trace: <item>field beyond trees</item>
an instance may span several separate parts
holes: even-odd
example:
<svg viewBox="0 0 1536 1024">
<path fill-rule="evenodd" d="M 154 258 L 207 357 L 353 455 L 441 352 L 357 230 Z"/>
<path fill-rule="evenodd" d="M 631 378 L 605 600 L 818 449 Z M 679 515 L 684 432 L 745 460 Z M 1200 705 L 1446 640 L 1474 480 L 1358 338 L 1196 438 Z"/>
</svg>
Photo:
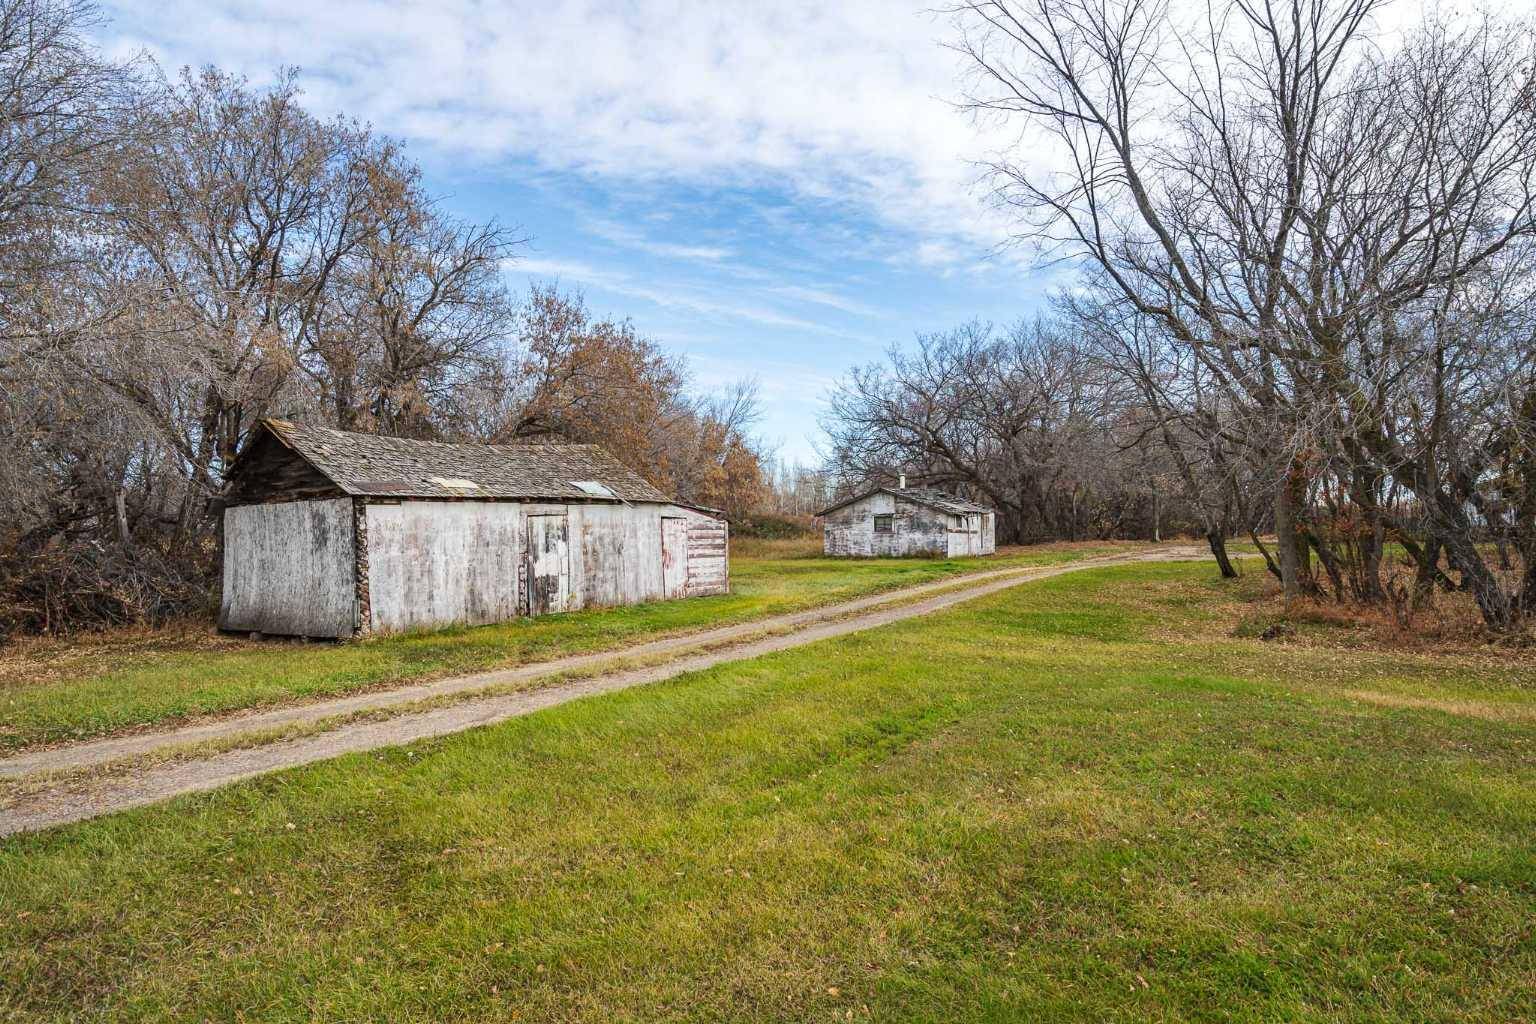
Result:
<svg viewBox="0 0 1536 1024">
<path fill-rule="evenodd" d="M 1285 643 L 1245 635 L 1269 583 L 1261 573 L 1219 583 L 1205 565 L 1100 568 L 1027 585 L 936 615 L 555 709 L 455 737 L 298 770 L 0 845 L 0 1019 L 777 1020 L 1178 1020 L 1517 1021 L 1535 1013 L 1536 664 L 1523 654 L 1428 655 L 1332 644 L 1308 627 Z"/>
</svg>

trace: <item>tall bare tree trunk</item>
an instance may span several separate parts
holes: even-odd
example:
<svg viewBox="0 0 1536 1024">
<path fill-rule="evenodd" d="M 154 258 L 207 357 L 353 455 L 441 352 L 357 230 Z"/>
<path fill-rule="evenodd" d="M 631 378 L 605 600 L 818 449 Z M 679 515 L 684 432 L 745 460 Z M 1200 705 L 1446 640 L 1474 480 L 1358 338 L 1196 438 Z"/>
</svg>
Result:
<svg viewBox="0 0 1536 1024">
<path fill-rule="evenodd" d="M 1486 624 L 1496 630 L 1508 629 L 1516 623 L 1518 616 L 1517 604 L 1512 595 L 1506 593 L 1496 578 L 1479 556 L 1469 530 L 1461 531 L 1449 530 L 1440 537 L 1450 564 L 1460 571 L 1463 586 L 1471 591 Z"/>
<path fill-rule="evenodd" d="M 116 490 L 114 500 L 115 517 L 119 541 L 125 552 L 132 548 L 131 536 L 126 507 L 126 494 L 124 488 L 120 486 Z"/>
<path fill-rule="evenodd" d="M 1380 498 L 1382 482 L 1381 474 L 1366 466 L 1355 465 L 1352 475 L 1352 500 L 1361 513 L 1366 527 L 1357 537 L 1360 563 L 1358 568 L 1359 578 L 1356 582 L 1357 597 L 1368 602 L 1380 601 L 1384 596 L 1381 565 L 1385 535 Z"/>
<path fill-rule="evenodd" d="M 1410 541 L 1405 541 L 1404 547 L 1417 562 L 1415 581 L 1415 604 L 1421 604 L 1429 598 L 1437 581 L 1444 579 L 1438 568 L 1441 546 L 1438 540 L 1431 537 L 1427 539 L 1421 550 Z"/>
<path fill-rule="evenodd" d="M 1207 540 L 1213 555 L 1218 565 L 1222 578 L 1228 579 L 1237 578 L 1239 575 L 1232 563 L 1226 548 L 1226 539 L 1221 530 L 1213 528 L 1207 532 Z"/>
<path fill-rule="evenodd" d="M 1299 578 L 1298 540 L 1294 517 L 1294 497 L 1288 472 L 1276 491 L 1274 502 L 1274 515 L 1277 540 L 1280 575 L 1285 599 L 1291 600 L 1302 596 Z"/>
</svg>

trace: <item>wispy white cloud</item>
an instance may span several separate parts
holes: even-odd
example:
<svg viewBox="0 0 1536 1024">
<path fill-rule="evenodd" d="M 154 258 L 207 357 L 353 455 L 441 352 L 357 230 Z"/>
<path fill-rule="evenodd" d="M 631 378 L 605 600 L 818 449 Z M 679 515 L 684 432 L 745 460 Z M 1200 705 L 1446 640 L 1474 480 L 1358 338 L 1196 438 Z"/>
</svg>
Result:
<svg viewBox="0 0 1536 1024">
<path fill-rule="evenodd" d="M 666 287 L 661 287 L 627 270 L 598 266 L 588 262 L 534 256 L 509 260 L 503 266 L 508 274 L 524 274 L 536 279 L 555 279 L 566 285 L 583 288 L 588 286 L 647 302 L 664 309 L 686 311 L 724 325 L 740 322 L 817 334 L 866 340 L 862 335 L 848 332 L 816 320 L 793 315 L 771 307 L 751 302 L 748 297 L 728 296 L 717 288 L 705 295 L 705 285 L 691 282 L 674 282 Z"/>
<path fill-rule="evenodd" d="M 1049 159 L 1050 148 L 994 126 L 978 126 L 957 112 L 959 57 L 937 44 L 951 28 L 926 0 L 627 0 L 433 0 L 160 0 L 154 4 L 117 1 L 110 42 L 119 53 L 142 45 L 170 65 L 213 62 L 262 79 L 282 65 L 299 65 L 313 105 L 366 118 L 382 129 L 449 155 L 485 160 L 516 155 L 552 169 L 629 182 L 652 179 L 771 185 L 810 200 L 849 204 L 918 238 L 917 264 L 947 268 L 991 250 L 1010 235 L 1008 215 L 978 200 L 974 160 L 1004 148 L 1023 161 Z M 639 233 L 624 240 L 657 256 L 708 262 L 730 258 L 728 246 L 654 242 Z M 1385 8 L 1381 20 L 1388 31 L 1424 10 L 1429 0 L 1411 0 Z M 1518 10 L 1519 0 L 1493 0 L 1493 6 Z"/>
<path fill-rule="evenodd" d="M 577 261 L 546 258 L 534 256 L 507 259 L 502 265 L 504 272 L 513 274 L 520 273 L 542 278 L 569 279 L 576 282 L 593 279 L 601 273 L 587 263 Z"/>
<path fill-rule="evenodd" d="M 170 64 L 214 62 L 262 78 L 284 64 L 299 64 L 312 105 L 362 116 L 388 132 L 467 159 L 527 156 L 550 168 L 617 180 L 665 179 L 771 185 L 806 198 L 854 205 L 887 225 L 983 251 L 1006 235 L 1005 226 L 970 193 L 974 169 L 965 161 L 979 151 L 975 129 L 945 102 L 956 93 L 954 57 L 935 44 L 947 26 L 916 3 L 907 9 L 886 0 L 800 0 L 636 1 L 632 3 L 446 0 L 425 4 L 391 0 L 168 0 L 115 11 L 118 48 L 145 45 Z M 654 255 L 708 261 L 729 258 L 726 246 L 658 246 Z M 644 235 L 626 241 L 643 247 Z"/>
<path fill-rule="evenodd" d="M 931 239 L 922 242 L 909 254 L 911 260 L 923 266 L 932 267 L 948 267 L 960 262 L 967 256 L 951 242 L 938 239 Z"/>
<path fill-rule="evenodd" d="M 823 306 L 856 316 L 865 317 L 877 317 L 883 315 L 881 310 L 848 297 L 838 292 L 818 287 L 810 287 L 799 285 L 776 285 L 768 290 L 774 294 L 802 303 Z"/>
<path fill-rule="evenodd" d="M 652 238 L 633 226 L 606 218 L 589 217 L 584 220 L 584 225 L 591 234 L 627 248 L 662 258 L 696 262 L 715 263 L 728 259 L 734 254 L 730 248 L 714 245 L 694 245 L 670 243 Z"/>
</svg>

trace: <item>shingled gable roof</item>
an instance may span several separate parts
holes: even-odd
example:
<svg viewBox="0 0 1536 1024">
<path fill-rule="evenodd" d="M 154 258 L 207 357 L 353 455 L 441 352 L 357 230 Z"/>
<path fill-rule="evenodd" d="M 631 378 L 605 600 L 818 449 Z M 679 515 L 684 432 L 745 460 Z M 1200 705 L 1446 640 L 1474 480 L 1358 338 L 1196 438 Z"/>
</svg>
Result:
<svg viewBox="0 0 1536 1024">
<path fill-rule="evenodd" d="M 279 442 L 315 468 L 347 495 L 410 498 L 475 498 L 650 502 L 669 503 L 664 494 L 597 445 L 494 445 L 445 443 L 363 434 L 267 418 L 260 423 Z M 611 493 L 609 497 L 577 483 L 596 483 Z"/>
<path fill-rule="evenodd" d="M 991 508 L 956 496 L 935 488 L 912 487 L 903 489 L 885 486 L 878 486 L 842 499 L 815 514 L 823 516 L 858 501 L 879 493 L 887 493 L 946 513 L 958 515 L 993 512 Z"/>
</svg>

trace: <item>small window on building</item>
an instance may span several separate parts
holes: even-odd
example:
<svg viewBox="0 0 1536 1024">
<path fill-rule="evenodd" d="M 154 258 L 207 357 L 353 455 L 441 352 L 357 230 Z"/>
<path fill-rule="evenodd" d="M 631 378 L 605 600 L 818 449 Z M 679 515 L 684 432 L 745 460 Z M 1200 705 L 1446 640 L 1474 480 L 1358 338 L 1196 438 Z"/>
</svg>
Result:
<svg viewBox="0 0 1536 1024">
<path fill-rule="evenodd" d="M 893 522 L 894 516 L 890 514 L 878 514 L 873 516 L 873 529 L 876 534 L 889 534 L 893 532 Z"/>
</svg>

